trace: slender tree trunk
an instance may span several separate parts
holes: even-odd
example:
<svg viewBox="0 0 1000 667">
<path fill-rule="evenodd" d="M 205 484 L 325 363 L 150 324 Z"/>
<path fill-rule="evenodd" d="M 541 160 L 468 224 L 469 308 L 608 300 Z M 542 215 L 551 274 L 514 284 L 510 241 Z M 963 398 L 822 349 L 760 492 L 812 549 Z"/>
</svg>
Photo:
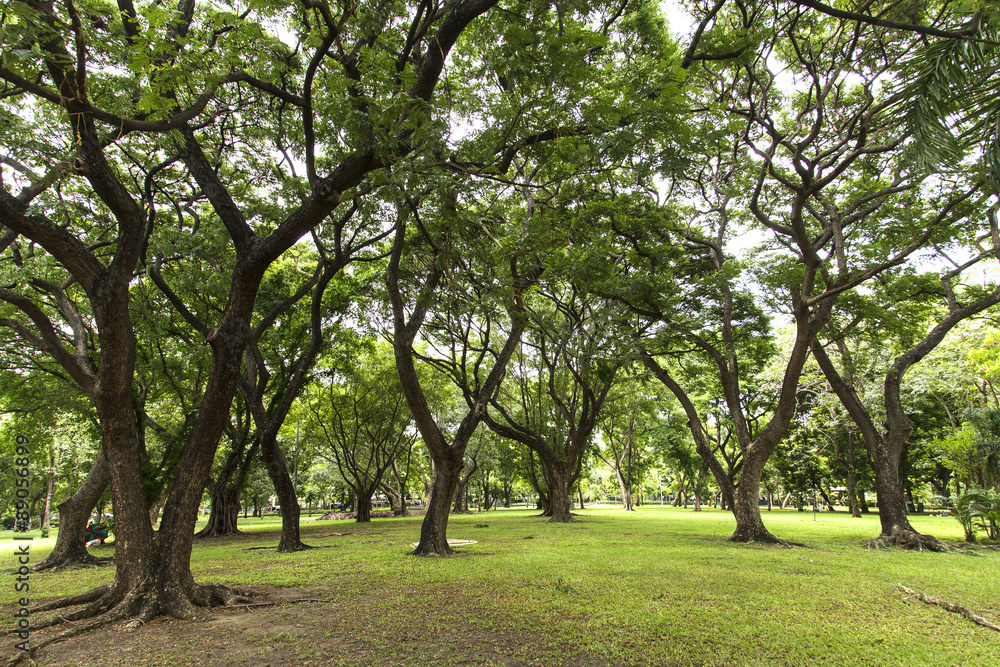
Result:
<svg viewBox="0 0 1000 667">
<path fill-rule="evenodd" d="M 630 488 L 628 483 L 620 469 L 616 467 L 615 470 L 617 481 L 618 481 L 621 495 L 621 501 L 624 511 L 634 511 L 633 501 Z"/>
<path fill-rule="evenodd" d="M 831 513 L 836 511 L 832 502 L 827 492 L 819 485 L 818 489 L 821 496 L 828 509 Z"/>
<path fill-rule="evenodd" d="M 46 485 L 45 499 L 42 512 L 40 525 L 43 527 L 49 527 L 51 520 L 51 511 L 54 491 L 55 475 L 54 466 L 55 468 L 55 458 L 54 453 L 50 453 L 50 457 Z"/>
<path fill-rule="evenodd" d="M 861 514 L 870 514 L 871 512 L 870 508 L 867 502 L 865 490 L 859 489 L 856 494 L 857 501 L 859 509 Z"/>
<path fill-rule="evenodd" d="M 702 511 L 702 507 L 701 490 L 705 483 L 705 479 L 708 471 L 708 467 L 706 463 L 702 461 L 694 490 L 695 504 L 694 511 L 698 512 Z"/>
<path fill-rule="evenodd" d="M 275 438 L 267 437 L 261 444 L 262 457 L 279 500 L 282 523 L 281 537 L 276 551 L 282 553 L 299 551 L 310 548 L 300 540 L 300 516 L 301 512 L 295 489 L 288 471 L 284 456 Z"/>
<path fill-rule="evenodd" d="M 853 429 L 847 428 L 847 453 L 846 462 L 847 473 L 846 477 L 847 493 L 852 517 L 857 518 L 861 518 L 861 511 L 859 506 L 857 488 L 857 477 L 855 460 L 854 441 Z"/>
</svg>

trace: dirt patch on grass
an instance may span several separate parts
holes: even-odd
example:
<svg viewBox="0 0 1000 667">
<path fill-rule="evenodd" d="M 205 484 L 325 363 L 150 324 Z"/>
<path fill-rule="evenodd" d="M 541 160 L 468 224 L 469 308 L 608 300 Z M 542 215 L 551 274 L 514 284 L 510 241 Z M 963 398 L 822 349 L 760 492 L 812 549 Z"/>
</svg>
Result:
<svg viewBox="0 0 1000 667">
<path fill-rule="evenodd" d="M 526 627 L 491 628 L 474 601 L 451 590 L 392 592 L 372 590 L 359 597 L 337 598 L 335 593 L 249 585 L 239 587 L 254 592 L 254 603 L 210 610 L 210 621 L 196 624 L 162 617 L 136 629 L 123 622 L 90 632 L 84 636 L 40 649 L 35 656 L 38 665 L 57 667 L 179 667 L 191 665 L 229 665 L 241 667 L 295 667 L 309 665 L 517 665 L 541 664 L 608 665 L 601 657 L 578 654 L 572 647 L 551 643 Z M 543 660 L 528 661 L 522 657 L 527 653 L 548 656 Z M 35 643 L 52 634 L 48 631 L 32 633 Z"/>
</svg>

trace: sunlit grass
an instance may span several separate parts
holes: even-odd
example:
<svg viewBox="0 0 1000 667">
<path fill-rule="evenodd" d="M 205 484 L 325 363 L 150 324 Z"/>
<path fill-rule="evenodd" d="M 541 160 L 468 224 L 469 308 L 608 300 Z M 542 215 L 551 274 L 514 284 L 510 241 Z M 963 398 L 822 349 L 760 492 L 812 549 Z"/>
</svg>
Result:
<svg viewBox="0 0 1000 667">
<path fill-rule="evenodd" d="M 277 545 L 278 518 L 240 522 L 248 536 L 196 541 L 192 567 L 198 581 L 299 587 L 307 597 L 322 600 L 316 622 L 342 612 L 337 631 L 350 634 L 377 658 L 366 663 L 483 664 L 468 655 L 492 655 L 516 643 L 520 664 L 576 664 L 591 659 L 612 664 L 789 665 L 906 665 L 924 662 L 945 665 L 1000 665 L 1000 635 L 941 609 L 905 599 L 898 583 L 971 607 L 996 622 L 1000 619 L 1000 557 L 993 551 L 981 556 L 868 550 L 863 543 L 879 533 L 877 515 L 854 519 L 845 513 L 765 512 L 765 523 L 778 536 L 810 546 L 792 549 L 726 543 L 734 525 L 731 514 L 712 509 L 702 512 L 648 505 L 629 515 L 617 509 L 584 509 L 574 524 L 549 524 L 525 509 L 452 516 L 448 537 L 477 541 L 449 559 L 426 559 L 406 555 L 419 534 L 420 518 L 382 519 L 370 523 L 303 521 L 303 540 L 319 548 L 296 554 L 277 554 L 261 548 Z M 32 598 L 77 593 L 114 576 L 110 567 L 33 575 Z M 954 519 L 916 516 L 911 519 L 917 529 L 957 543 L 963 533 Z M 412 653 L 413 645 L 426 646 L 426 636 L 436 637 L 442 652 Z M 40 560 L 52 541 L 34 541 L 32 559 Z M 2 601 L 13 601 L 13 586 L 7 586 Z M 9 533 L 0 544 L 8 552 Z"/>
</svg>

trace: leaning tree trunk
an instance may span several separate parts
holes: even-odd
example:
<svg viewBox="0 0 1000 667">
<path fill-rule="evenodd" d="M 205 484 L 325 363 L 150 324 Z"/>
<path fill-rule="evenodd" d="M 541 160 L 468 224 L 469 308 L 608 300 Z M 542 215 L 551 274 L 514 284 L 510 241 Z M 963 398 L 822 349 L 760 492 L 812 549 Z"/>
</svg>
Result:
<svg viewBox="0 0 1000 667">
<path fill-rule="evenodd" d="M 906 511 L 906 502 L 899 476 L 900 462 L 913 425 L 896 423 L 886 438 L 879 440 L 874 447 L 869 448 L 875 474 L 876 493 L 881 531 L 879 537 L 871 543 L 876 546 L 898 546 L 909 548 L 942 551 L 948 549 L 932 536 L 918 533 L 909 522 Z"/>
<path fill-rule="evenodd" d="M 93 557 L 88 551 L 84 539 L 84 532 L 94 508 L 110 481 L 110 468 L 101 447 L 85 479 L 75 493 L 58 504 L 60 523 L 55 546 L 50 554 L 32 569 L 36 571 L 79 565 L 94 565 L 111 560 Z"/>
<path fill-rule="evenodd" d="M 623 509 L 626 511 L 634 511 L 634 506 L 630 486 L 620 471 L 616 470 L 616 476 L 619 484 Z"/>
<path fill-rule="evenodd" d="M 284 456 L 274 437 L 266 437 L 261 444 L 262 457 L 279 500 L 282 523 L 281 537 L 276 552 L 281 553 L 301 551 L 310 548 L 300 540 L 300 509 L 295 488 L 290 477 Z"/>
</svg>

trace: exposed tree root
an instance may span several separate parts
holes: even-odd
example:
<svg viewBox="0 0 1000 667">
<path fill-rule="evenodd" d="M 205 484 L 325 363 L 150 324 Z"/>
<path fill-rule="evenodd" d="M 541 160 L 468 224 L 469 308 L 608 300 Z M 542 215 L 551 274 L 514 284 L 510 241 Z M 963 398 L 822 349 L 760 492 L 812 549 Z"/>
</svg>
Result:
<svg viewBox="0 0 1000 667">
<path fill-rule="evenodd" d="M 238 529 L 233 529 L 226 531 L 218 531 L 206 532 L 203 530 L 195 533 L 194 537 L 200 539 L 208 539 L 220 537 L 243 536 L 247 534 L 246 532 Z"/>
<path fill-rule="evenodd" d="M 173 596 L 157 590 L 152 582 L 148 581 L 124 593 L 109 585 L 99 587 L 80 595 L 61 599 L 33 608 L 31 612 L 36 613 L 86 604 L 84 608 L 65 615 L 58 615 L 32 624 L 32 630 L 41 630 L 67 624 L 74 626 L 32 645 L 29 650 L 11 658 L 6 664 L 13 665 L 28 661 L 34 664 L 33 655 L 39 649 L 80 635 L 95 629 L 123 620 L 128 620 L 127 628 L 136 628 L 163 614 L 180 619 L 194 621 L 208 619 L 202 609 L 208 607 L 241 605 L 253 602 L 254 593 L 216 584 L 198 585 L 186 594 L 176 589 Z M 80 620 L 89 622 L 76 625 Z"/>
<path fill-rule="evenodd" d="M 1000 633 L 1000 627 L 984 618 L 965 606 L 956 604 L 941 600 L 899 584 L 899 589 L 908 595 L 913 596 L 928 604 L 939 606 L 951 612 L 960 614 L 977 624 Z"/>
<path fill-rule="evenodd" d="M 86 558 L 68 557 L 58 560 L 50 561 L 48 558 L 31 568 L 31 572 L 38 572 L 92 567 L 96 568 L 105 565 L 114 563 L 114 556 L 104 557 L 96 557 L 88 554 Z"/>
<path fill-rule="evenodd" d="M 323 599 L 313 598 L 300 598 L 296 599 L 268 601 L 264 602 L 242 603 L 238 605 L 242 608 L 263 607 L 275 606 L 288 604 L 307 603 L 318 603 L 328 601 Z"/>
<path fill-rule="evenodd" d="M 248 591 L 243 591 L 226 586 L 215 584 L 207 584 L 199 586 L 199 592 L 207 596 L 207 604 L 202 605 L 209 607 L 240 605 L 253 602 L 254 594 Z"/>
<path fill-rule="evenodd" d="M 777 546 L 785 548 L 811 548 L 807 544 L 785 540 L 775 536 L 765 529 L 765 530 L 753 532 L 736 530 L 726 541 L 737 543 L 748 544 L 758 543 Z"/>
<path fill-rule="evenodd" d="M 275 553 L 292 553 L 307 550 L 315 547 L 299 542 L 291 544 L 279 545 L 276 549 Z"/>
<path fill-rule="evenodd" d="M 112 611 L 106 615 L 95 619 L 88 623 L 73 627 L 51 637 L 31 645 L 29 651 L 24 651 L 8 660 L 7 665 L 17 665 L 26 660 L 35 665 L 33 657 L 36 651 L 47 646 L 72 638 L 123 619 L 127 616 L 124 611 Z M 35 626 L 36 629 L 41 626 Z"/>
<path fill-rule="evenodd" d="M 36 606 L 30 609 L 30 614 L 36 614 L 42 612 L 74 606 L 98 600 L 110 591 L 110 585 L 103 585 L 80 595 L 58 599 L 51 602 Z"/>
<path fill-rule="evenodd" d="M 869 550 L 873 550 L 893 548 L 922 551 L 926 550 L 939 553 L 950 552 L 949 547 L 931 535 L 925 535 L 908 530 L 895 531 L 890 535 L 880 535 L 877 539 L 865 543 Z"/>
</svg>

